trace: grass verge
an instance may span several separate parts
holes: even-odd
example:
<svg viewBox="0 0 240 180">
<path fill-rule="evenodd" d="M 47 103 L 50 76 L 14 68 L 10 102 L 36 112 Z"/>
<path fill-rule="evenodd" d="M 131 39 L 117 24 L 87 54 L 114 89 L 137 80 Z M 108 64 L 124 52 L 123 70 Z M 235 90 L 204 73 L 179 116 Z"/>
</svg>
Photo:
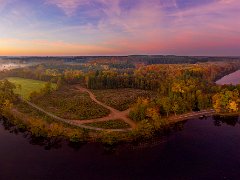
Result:
<svg viewBox="0 0 240 180">
<path fill-rule="evenodd" d="M 116 119 L 118 120 L 113 120 L 101 122 L 90 123 L 84 124 L 88 126 L 101 128 L 106 129 L 123 129 L 130 128 L 130 125 L 121 120 L 120 120 Z"/>
</svg>

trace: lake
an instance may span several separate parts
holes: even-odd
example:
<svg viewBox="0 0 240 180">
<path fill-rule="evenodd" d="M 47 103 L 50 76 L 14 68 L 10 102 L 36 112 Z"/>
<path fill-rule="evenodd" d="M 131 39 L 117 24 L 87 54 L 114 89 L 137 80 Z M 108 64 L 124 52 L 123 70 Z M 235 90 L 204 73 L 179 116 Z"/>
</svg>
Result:
<svg viewBox="0 0 240 180">
<path fill-rule="evenodd" d="M 216 84 L 222 85 L 226 84 L 230 84 L 235 85 L 240 84 L 240 70 L 239 70 L 235 72 L 225 76 L 219 80 L 215 82 L 217 83 Z"/>
<path fill-rule="evenodd" d="M 172 132 L 166 137 L 162 141 L 158 139 L 158 143 L 145 146 L 124 145 L 117 147 L 115 151 L 109 151 L 103 146 L 97 143 L 86 144 L 73 147 L 66 143 L 58 143 L 47 145 L 34 140 L 29 135 L 15 131 L 2 122 L 0 126 L 0 179 L 239 179 L 240 173 L 240 121 L 239 117 L 227 119 L 209 117 L 204 119 L 196 119 L 187 121 L 177 126 L 177 131 Z"/>
<path fill-rule="evenodd" d="M 32 138 L 28 133 L 19 132 L 1 120 L 0 127 L 0 179 L 74 179 L 195 179 L 228 179 L 239 179 L 240 175 L 240 117 L 234 117 L 226 119 L 218 117 L 209 117 L 202 119 L 197 119 L 189 120 L 176 126 L 175 130 L 163 138 L 159 138 L 152 143 L 148 143 L 140 146 L 134 145 L 122 145 L 111 150 L 98 143 L 81 144 L 75 145 L 60 141 L 50 142 Z M 230 77 L 236 77 L 236 71 L 234 76 L 226 76 L 230 79 L 226 82 L 233 82 Z"/>
</svg>

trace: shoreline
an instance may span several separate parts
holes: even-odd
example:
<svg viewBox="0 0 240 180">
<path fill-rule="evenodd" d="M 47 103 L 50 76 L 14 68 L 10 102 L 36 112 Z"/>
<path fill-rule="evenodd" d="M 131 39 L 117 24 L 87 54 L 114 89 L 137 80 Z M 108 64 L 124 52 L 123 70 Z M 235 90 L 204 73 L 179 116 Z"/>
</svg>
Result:
<svg viewBox="0 0 240 180">
<path fill-rule="evenodd" d="M 215 113 L 214 115 L 220 116 L 225 117 L 223 116 L 227 117 L 236 116 L 240 116 L 240 112 L 236 112 L 238 113 Z"/>
<path fill-rule="evenodd" d="M 175 124 L 189 120 L 193 120 L 196 118 L 207 117 L 216 115 L 225 116 L 240 116 L 240 113 L 217 113 L 212 109 L 206 109 L 208 110 L 203 110 L 199 112 L 191 112 L 176 116 L 172 116 L 168 118 L 163 118 L 162 121 L 166 123 L 159 128 L 151 126 L 157 130 L 154 132 L 146 130 L 146 132 L 141 132 L 145 129 L 138 129 L 138 128 L 126 131 L 122 131 L 118 132 L 116 131 L 112 131 L 108 129 L 103 129 L 100 131 L 95 131 L 93 130 L 80 128 L 70 124 L 60 122 L 56 121 L 52 121 L 47 122 L 43 119 L 44 117 L 44 113 L 36 119 L 32 114 L 24 113 L 17 113 L 14 111 L 10 111 L 7 118 L 5 115 L 7 120 L 15 126 L 20 129 L 22 128 L 31 133 L 31 129 L 32 129 L 29 125 L 29 119 L 37 121 L 40 121 L 48 126 L 52 126 L 53 124 L 57 125 L 61 128 L 65 128 L 65 131 L 71 132 L 72 131 L 80 133 L 76 138 L 74 134 L 60 134 L 53 137 L 64 137 L 71 142 L 83 142 L 81 141 L 90 142 L 100 142 L 110 144 L 118 142 L 133 142 L 137 139 L 141 140 L 142 135 L 142 140 L 145 138 L 143 133 L 148 133 L 152 134 L 146 139 L 151 139 L 157 136 L 157 133 L 162 133 L 166 130 L 171 126 Z M 45 129 L 40 129 L 39 132 L 47 130 Z M 50 137 L 49 134 L 45 136 Z"/>
<path fill-rule="evenodd" d="M 221 86 L 226 85 L 232 85 L 236 86 L 236 85 L 240 84 L 240 81 L 235 83 L 236 82 L 232 83 L 227 83 L 225 79 L 225 78 L 229 78 L 230 75 L 230 77 L 234 75 L 232 74 L 238 73 L 236 74 L 240 74 L 240 67 L 239 69 L 233 72 L 229 73 L 225 75 L 220 78 L 219 78 L 214 81 L 215 83 L 216 84 Z M 232 79 L 235 80 L 237 79 Z M 224 82 L 219 82 L 222 81 Z"/>
</svg>

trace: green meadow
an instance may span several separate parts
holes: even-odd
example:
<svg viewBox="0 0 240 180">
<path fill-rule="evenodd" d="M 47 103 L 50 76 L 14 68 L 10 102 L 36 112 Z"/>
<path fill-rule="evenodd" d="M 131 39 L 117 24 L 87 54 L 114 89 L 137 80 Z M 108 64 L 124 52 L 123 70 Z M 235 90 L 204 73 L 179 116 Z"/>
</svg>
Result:
<svg viewBox="0 0 240 180">
<path fill-rule="evenodd" d="M 18 94 L 25 99 L 29 99 L 29 96 L 32 92 L 37 91 L 35 92 L 40 92 L 41 89 L 44 88 L 44 87 L 47 82 L 36 80 L 22 78 L 12 77 L 8 77 L 10 78 L 6 78 L 12 83 L 15 84 L 17 88 L 16 87 L 15 93 Z M 52 84 L 53 88 L 56 88 L 56 84 Z"/>
</svg>

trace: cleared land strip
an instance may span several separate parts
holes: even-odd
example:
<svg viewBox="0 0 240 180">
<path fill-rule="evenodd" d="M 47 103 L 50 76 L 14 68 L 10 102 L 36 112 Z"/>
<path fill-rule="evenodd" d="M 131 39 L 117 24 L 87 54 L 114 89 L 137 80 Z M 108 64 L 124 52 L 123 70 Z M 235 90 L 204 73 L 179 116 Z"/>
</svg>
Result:
<svg viewBox="0 0 240 180">
<path fill-rule="evenodd" d="M 117 119 L 120 119 L 124 121 L 129 124 L 132 128 L 134 128 L 136 127 L 136 123 L 128 117 L 129 110 L 124 111 L 122 112 L 115 109 L 97 100 L 95 95 L 89 90 L 85 88 L 77 86 L 74 87 L 81 92 L 87 92 L 92 100 L 98 104 L 104 107 L 109 110 L 110 110 L 110 114 L 108 116 L 101 118 L 89 120 L 83 121 L 73 121 L 80 124 L 90 123 L 94 122 L 105 121 Z"/>
<path fill-rule="evenodd" d="M 28 101 L 22 100 L 24 101 L 29 105 L 34 108 L 43 113 L 55 119 L 56 120 L 75 126 L 86 129 L 98 131 L 103 131 L 122 132 L 126 132 L 131 130 L 137 126 L 135 122 L 131 120 L 128 116 L 130 110 L 129 109 L 125 111 L 122 112 L 115 109 L 97 100 L 95 95 L 92 92 L 85 88 L 83 88 L 79 86 L 75 86 L 75 88 L 81 92 L 87 92 L 92 100 L 98 104 L 110 110 L 110 114 L 108 116 L 101 118 L 86 120 L 72 120 L 61 118 L 51 113 L 46 111 L 38 106 Z M 106 129 L 88 126 L 83 124 L 91 123 L 109 121 L 116 119 L 120 119 L 127 123 L 131 126 L 131 128 L 125 129 Z M 182 121 L 191 118 L 206 115 L 211 115 L 215 113 L 215 110 L 211 109 L 209 110 L 204 110 L 197 112 L 192 112 L 185 114 L 173 117 L 171 117 L 168 119 L 170 123 L 174 123 Z"/>
<path fill-rule="evenodd" d="M 81 124 L 75 123 L 74 121 L 62 118 L 59 117 L 51 113 L 47 112 L 43 109 L 32 103 L 28 101 L 25 101 L 27 104 L 41 112 L 44 113 L 49 116 L 61 122 L 69 124 L 75 126 L 86 129 L 98 131 L 104 131 L 121 132 L 126 132 L 132 130 L 131 128 L 125 129 L 106 129 L 94 127 L 88 126 Z"/>
<path fill-rule="evenodd" d="M 91 130 L 100 131 L 104 131 L 121 132 L 125 132 L 133 130 L 131 129 L 133 128 L 123 129 L 106 129 L 94 127 L 84 125 L 79 123 L 72 120 L 64 119 L 54 115 L 48 112 L 47 112 L 41 108 L 34 104 L 28 101 L 25 101 L 27 104 L 43 113 L 44 113 L 49 116 L 61 122 L 65 123 L 82 128 Z M 202 116 L 206 115 L 210 115 L 215 114 L 215 110 L 211 109 L 209 110 L 203 110 L 199 112 L 193 112 L 181 115 L 174 117 L 172 117 L 168 119 L 170 123 L 174 123 L 182 121 L 190 118 Z M 87 120 L 83 123 L 91 123 L 91 121 L 91 120 Z M 99 121 L 92 121 L 93 122 L 102 122 L 98 120 Z M 127 113 L 128 111 L 128 110 L 124 112 Z"/>
</svg>

